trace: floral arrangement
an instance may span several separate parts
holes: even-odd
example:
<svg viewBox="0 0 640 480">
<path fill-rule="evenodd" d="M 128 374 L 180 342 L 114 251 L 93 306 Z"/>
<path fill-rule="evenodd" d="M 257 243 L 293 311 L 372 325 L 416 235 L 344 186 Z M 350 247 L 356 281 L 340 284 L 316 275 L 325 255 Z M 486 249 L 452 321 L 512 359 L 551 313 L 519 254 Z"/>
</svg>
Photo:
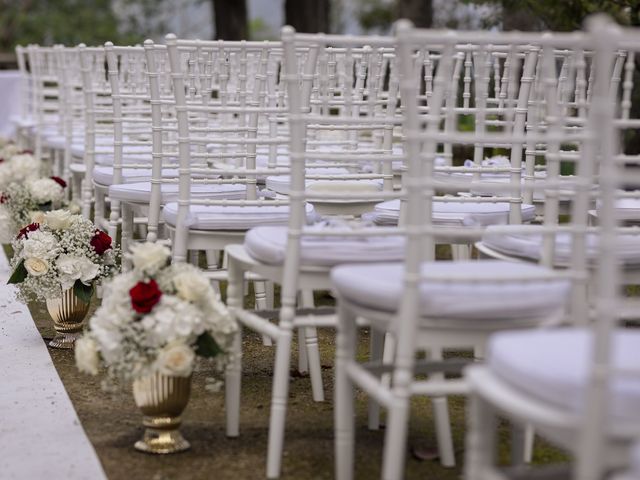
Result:
<svg viewBox="0 0 640 480">
<path fill-rule="evenodd" d="M 18 183 L 36 179 L 42 177 L 42 163 L 34 157 L 31 151 L 27 150 L 23 150 L 13 144 L 6 144 L 0 151 L 0 191 L 4 191 L 11 183 Z"/>
<path fill-rule="evenodd" d="M 107 367 L 110 377 L 131 381 L 156 372 L 170 376 L 189 377 L 195 368 L 196 356 L 214 358 L 220 369 L 227 359 L 226 352 L 238 327 L 208 280 L 197 267 L 185 263 L 170 264 L 170 250 L 159 244 L 145 243 L 132 246 L 130 256 L 133 266 L 131 271 L 118 275 L 105 285 L 102 304 L 89 322 L 89 329 L 76 343 L 76 364 L 81 371 L 96 375 L 101 362 Z"/>
<path fill-rule="evenodd" d="M 0 196 L 0 222 L 3 232 L 0 236 L 4 242 L 8 244 L 7 236 L 13 237 L 19 228 L 29 223 L 42 223 L 44 212 L 68 206 L 63 192 L 67 185 L 63 179 L 55 177 L 34 179 L 23 182 L 15 182 L 8 185 Z"/>
<path fill-rule="evenodd" d="M 51 299 L 60 297 L 63 291 L 72 288 L 77 297 L 86 302 L 90 300 L 95 282 L 110 276 L 117 270 L 116 263 L 118 252 L 112 245 L 112 239 L 105 233 L 97 229 L 92 222 L 79 215 L 74 215 L 66 210 L 53 210 L 42 214 L 41 222 L 32 223 L 22 228 L 13 243 L 14 256 L 12 262 L 13 272 L 8 283 L 18 284 L 18 296 L 22 301 Z"/>
</svg>

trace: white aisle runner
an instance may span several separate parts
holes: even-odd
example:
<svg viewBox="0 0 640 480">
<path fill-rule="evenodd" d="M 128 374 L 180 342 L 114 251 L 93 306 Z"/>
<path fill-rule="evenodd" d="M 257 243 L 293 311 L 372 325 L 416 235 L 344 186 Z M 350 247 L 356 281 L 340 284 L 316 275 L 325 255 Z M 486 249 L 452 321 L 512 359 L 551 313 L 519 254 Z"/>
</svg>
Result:
<svg viewBox="0 0 640 480">
<path fill-rule="evenodd" d="M 13 286 L 5 285 L 9 275 L 8 263 L 4 253 L 0 251 L 0 479 L 36 480 L 81 479 L 99 480 L 106 478 L 98 458 L 81 425 L 71 402 L 52 362 L 51 358 L 26 306 L 15 299 Z"/>
</svg>

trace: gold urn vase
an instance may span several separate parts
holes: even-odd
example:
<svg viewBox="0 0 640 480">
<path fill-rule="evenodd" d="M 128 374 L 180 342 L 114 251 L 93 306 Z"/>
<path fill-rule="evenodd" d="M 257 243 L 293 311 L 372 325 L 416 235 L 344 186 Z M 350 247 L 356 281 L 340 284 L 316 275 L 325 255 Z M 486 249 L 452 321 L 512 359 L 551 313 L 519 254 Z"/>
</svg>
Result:
<svg viewBox="0 0 640 480">
<path fill-rule="evenodd" d="M 80 335 L 84 325 L 84 321 L 89 309 L 89 304 L 79 299 L 74 293 L 72 288 L 63 291 L 60 298 L 46 300 L 47 309 L 53 320 L 56 333 L 55 337 L 48 343 L 50 347 L 62 349 L 73 349 L 75 341 Z"/>
<path fill-rule="evenodd" d="M 191 390 L 191 377 L 181 377 L 167 376 L 157 373 L 133 381 L 133 394 L 135 402 L 143 414 L 143 424 L 146 428 L 143 438 L 135 443 L 135 448 L 140 451 L 156 454 L 168 454 L 180 452 L 190 448 L 189 442 L 185 440 L 179 430 L 181 423 L 181 415 L 188 403 Z"/>
</svg>

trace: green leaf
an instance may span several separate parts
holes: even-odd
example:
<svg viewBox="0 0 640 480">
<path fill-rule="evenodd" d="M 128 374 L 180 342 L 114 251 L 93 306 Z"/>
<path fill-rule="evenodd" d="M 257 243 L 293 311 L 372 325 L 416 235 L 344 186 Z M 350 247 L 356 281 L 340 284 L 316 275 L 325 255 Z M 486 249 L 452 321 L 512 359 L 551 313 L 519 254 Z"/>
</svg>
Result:
<svg viewBox="0 0 640 480">
<path fill-rule="evenodd" d="M 91 299 L 93 292 L 93 285 L 86 285 L 79 280 L 76 280 L 73 287 L 74 293 L 79 299 L 85 303 L 89 303 Z"/>
<path fill-rule="evenodd" d="M 24 259 L 19 262 L 14 271 L 10 277 L 7 283 L 10 284 L 17 284 L 22 283 L 26 279 L 28 275 L 28 271 L 26 269 L 24 265 Z"/>
<path fill-rule="evenodd" d="M 196 345 L 196 354 L 203 357 L 208 358 L 212 358 L 224 352 L 218 345 L 212 336 L 207 332 L 205 332 L 197 338 Z"/>
</svg>

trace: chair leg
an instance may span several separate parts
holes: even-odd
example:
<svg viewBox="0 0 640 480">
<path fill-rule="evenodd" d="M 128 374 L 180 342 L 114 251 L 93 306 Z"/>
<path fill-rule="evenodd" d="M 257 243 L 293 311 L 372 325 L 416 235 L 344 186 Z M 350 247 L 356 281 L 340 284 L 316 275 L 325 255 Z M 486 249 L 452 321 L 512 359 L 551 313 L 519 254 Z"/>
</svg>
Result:
<svg viewBox="0 0 640 480">
<path fill-rule="evenodd" d="M 117 233 L 120 213 L 119 210 L 120 208 L 119 201 L 111 199 L 108 233 L 114 240 L 117 236 Z M 122 250 L 123 254 L 128 253 L 124 248 Z"/>
<path fill-rule="evenodd" d="M 527 464 L 531 464 L 533 457 L 533 452 L 535 440 L 535 430 L 531 424 L 527 424 L 525 428 L 524 447 L 523 461 Z"/>
<path fill-rule="evenodd" d="M 473 393 L 468 397 L 467 408 L 467 422 L 468 426 L 466 436 L 466 455 L 464 469 L 464 476 L 465 480 L 484 480 L 486 473 L 492 470 L 494 461 L 496 434 L 496 425 L 495 416 L 492 408 L 479 396 Z"/>
<path fill-rule="evenodd" d="M 122 204 L 122 225 L 121 244 L 123 252 L 127 252 L 133 240 L 133 226 L 134 216 L 130 205 Z M 125 254 L 122 260 L 123 271 L 127 271 L 131 269 L 131 262 Z"/>
<path fill-rule="evenodd" d="M 105 217 L 105 195 L 101 192 L 96 192 L 95 196 L 94 209 L 94 222 L 96 226 L 100 227 L 104 221 Z"/>
<path fill-rule="evenodd" d="M 255 305 L 257 310 L 266 310 L 267 308 L 266 289 L 264 281 L 254 281 Z M 273 344 L 272 339 L 267 335 L 262 335 L 262 341 L 264 346 L 272 346 Z"/>
<path fill-rule="evenodd" d="M 276 351 L 269 432 L 267 462 L 267 478 L 271 479 L 280 477 L 284 439 L 284 435 L 289 384 L 289 370 L 291 355 L 291 349 L 292 333 L 291 328 L 282 328 L 284 313 L 281 313 L 281 329 L 276 342 Z M 294 316 L 294 308 L 289 306 L 287 314 L 290 319 L 286 323 L 291 324 Z"/>
<path fill-rule="evenodd" d="M 385 435 L 382 478 L 384 480 L 400 480 L 404 478 L 404 470 L 409 416 L 410 400 L 408 389 L 403 387 L 401 391 L 395 387 L 393 393 L 394 397 L 388 408 L 387 417 L 387 425 Z"/>
<path fill-rule="evenodd" d="M 445 395 L 444 397 L 436 397 L 432 398 L 436 432 L 440 461 L 441 465 L 445 467 L 451 467 L 455 466 L 455 458 L 448 405 L 448 399 Z M 433 360 L 437 361 L 442 360 L 442 352 L 439 350 L 434 350 L 431 355 Z M 444 381 L 444 376 L 441 372 L 431 375 L 436 380 L 440 380 Z"/>
<path fill-rule="evenodd" d="M 319 349 L 317 330 L 315 327 L 308 327 L 304 329 L 304 349 L 306 353 L 307 365 L 309 369 L 312 386 L 313 400 L 319 402 L 324 401 L 324 394 L 322 378 L 322 372 Z M 313 308 L 315 304 L 312 290 L 302 291 L 303 307 L 308 308 Z M 299 328 L 299 343 L 301 341 Z"/>
<path fill-rule="evenodd" d="M 384 334 L 372 328 L 370 332 L 370 357 L 371 361 L 382 361 L 384 345 Z M 381 409 L 379 403 L 372 398 L 368 397 L 368 430 L 379 430 L 380 424 L 380 415 Z"/>
<path fill-rule="evenodd" d="M 226 435 L 229 437 L 237 437 L 239 434 L 239 424 L 241 392 L 241 372 L 242 350 L 242 325 L 238 324 L 238 331 L 234 337 L 231 352 L 231 359 L 227 367 L 225 374 L 225 400 L 226 422 Z M 235 315 L 236 309 L 241 308 L 244 296 L 243 287 L 243 273 L 239 267 L 235 262 L 231 261 L 228 273 L 228 289 L 227 302 L 231 315 Z"/>
<path fill-rule="evenodd" d="M 355 317 L 343 306 L 339 302 L 338 307 L 338 326 L 336 340 L 335 379 L 334 388 L 334 424 L 335 434 L 334 438 L 335 458 L 335 479 L 340 480 L 352 480 L 354 472 L 355 427 L 354 416 L 354 389 L 353 384 L 347 373 L 347 365 L 355 360 L 356 334 Z"/>
</svg>

